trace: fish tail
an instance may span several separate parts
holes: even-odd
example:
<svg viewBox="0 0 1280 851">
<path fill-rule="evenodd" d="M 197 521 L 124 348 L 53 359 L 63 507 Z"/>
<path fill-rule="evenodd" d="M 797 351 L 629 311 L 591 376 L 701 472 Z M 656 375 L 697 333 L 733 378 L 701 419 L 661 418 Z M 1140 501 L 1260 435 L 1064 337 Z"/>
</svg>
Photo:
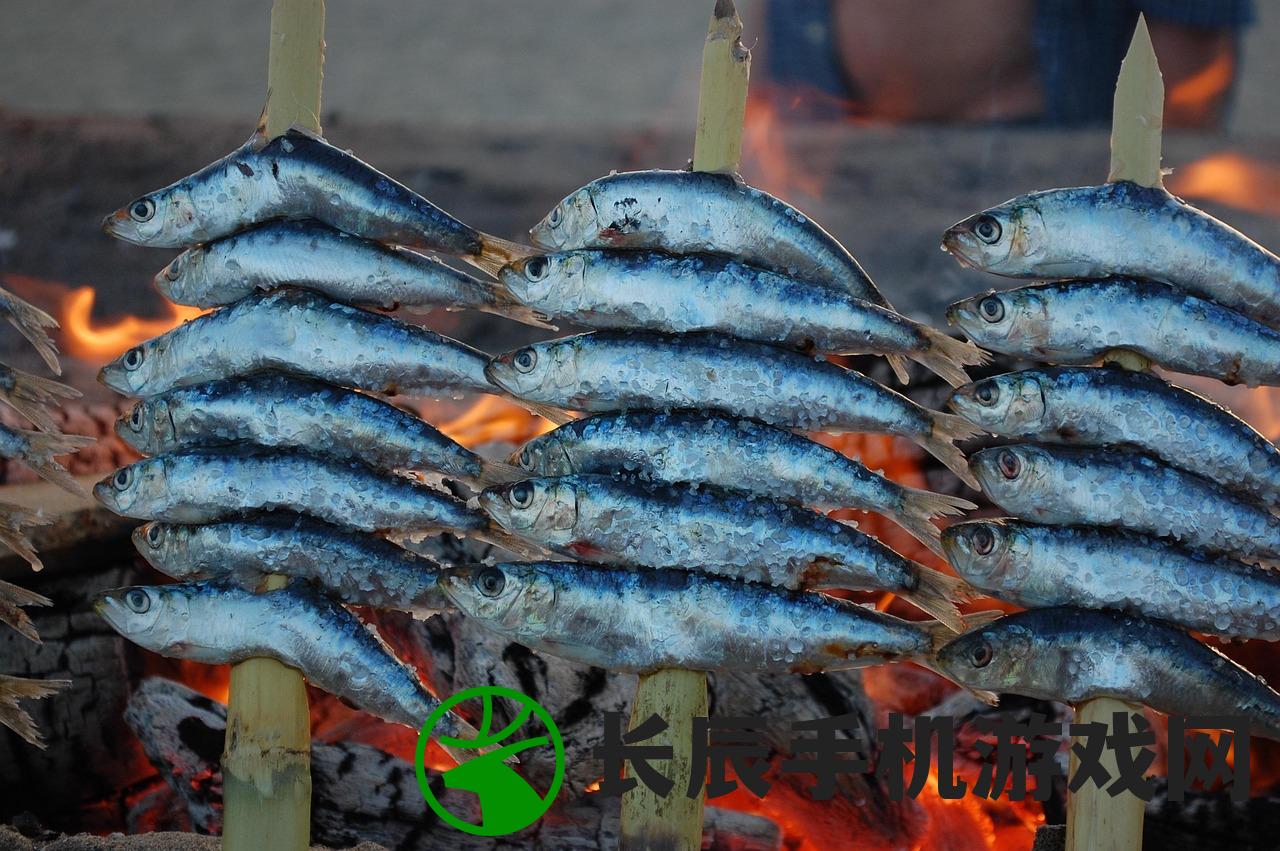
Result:
<svg viewBox="0 0 1280 851">
<path fill-rule="evenodd" d="M 511 396 L 512 400 L 533 413 L 544 418 L 557 425 L 563 425 L 574 420 L 573 416 L 570 412 L 555 406 L 530 401 Z"/>
<path fill-rule="evenodd" d="M 0 398 L 29 420 L 40 430 L 48 432 L 59 431 L 48 409 L 60 405 L 62 399 L 77 399 L 82 395 L 80 391 L 60 382 L 34 375 L 18 370 L 11 370 L 12 387 L 7 390 L 0 390 Z"/>
<path fill-rule="evenodd" d="M 29 509 L 9 503 L 0 503 L 0 543 L 25 559 L 37 573 L 44 568 L 27 535 L 27 530 L 31 527 L 48 525 L 51 521 L 43 516 L 40 511 Z M 0 588 L 1 595 L 4 588 Z"/>
<path fill-rule="evenodd" d="M 511 483 L 528 477 L 529 473 L 514 465 L 500 461 L 483 461 L 480 474 L 476 479 L 476 483 L 481 490 L 495 485 Z"/>
<path fill-rule="evenodd" d="M 492 312 L 534 327 L 544 328 L 553 331 L 559 331 L 559 326 L 551 323 L 547 317 L 537 312 L 514 297 L 507 288 L 499 281 L 492 282 L 478 282 L 480 286 L 485 287 L 493 302 L 486 309 Z"/>
<path fill-rule="evenodd" d="M 976 490 L 980 490 L 980 486 L 970 469 L 965 455 L 954 443 L 954 441 L 968 439 L 982 433 L 980 429 L 957 415 L 936 412 L 932 412 L 932 426 L 931 433 L 920 441 L 922 447 L 946 466 L 967 485 Z"/>
<path fill-rule="evenodd" d="M 61 375 L 57 346 L 44 329 L 49 328 L 59 328 L 59 323 L 51 315 L 7 291 L 0 289 L 0 294 L 7 303 L 10 323 L 30 342 L 50 369 L 56 374 Z"/>
<path fill-rule="evenodd" d="M 539 545 L 499 528 L 492 526 L 484 530 L 473 533 L 476 538 L 485 542 L 505 549 L 522 559 L 530 561 L 536 561 L 545 559 L 551 554 Z"/>
<path fill-rule="evenodd" d="M 479 254 L 467 256 L 462 259 L 479 269 L 496 278 L 502 268 L 511 263 L 537 253 L 537 250 L 530 246 L 482 233 L 480 237 L 481 247 Z"/>
<path fill-rule="evenodd" d="M 21 607 L 28 606 L 47 606 L 51 604 L 50 600 L 44 596 L 4 581 L 0 581 L 0 621 L 10 626 L 24 637 L 36 643 L 41 643 L 33 623 Z"/>
<path fill-rule="evenodd" d="M 929 568 L 921 566 L 917 570 L 917 586 L 909 592 L 897 592 L 914 605 L 934 618 L 953 632 L 958 632 L 964 630 L 964 622 L 955 601 L 968 599 L 972 592 L 964 581 Z"/>
<path fill-rule="evenodd" d="M 940 531 L 931 519 L 940 516 L 955 516 L 978 507 L 973 503 L 964 499 L 920 489 L 908 488 L 903 495 L 900 508 L 894 519 L 905 529 L 936 554 L 946 558 L 940 542 Z"/>
<path fill-rule="evenodd" d="M 53 457 L 75 452 L 96 442 L 96 438 L 89 436 L 30 431 L 22 433 L 28 444 L 29 453 L 21 459 L 45 479 L 72 493 L 88 497 L 88 491 Z"/>
<path fill-rule="evenodd" d="M 70 680 L 40 680 L 0 675 L 0 723 L 12 730 L 30 744 L 41 749 L 46 748 L 42 737 L 28 713 L 18 706 L 18 701 L 22 699 L 42 699 L 70 686 Z"/>
<path fill-rule="evenodd" d="M 886 354 L 885 358 L 899 383 L 905 385 L 909 384 L 910 378 L 907 363 L 907 359 L 904 355 L 896 354 Z"/>
<path fill-rule="evenodd" d="M 925 350 L 914 357 L 919 363 L 942 378 L 955 388 L 971 381 L 963 367 L 969 365 L 976 366 L 988 363 L 992 357 L 989 353 L 970 342 L 956 339 L 934 328 L 921 326 L 926 344 Z"/>
</svg>

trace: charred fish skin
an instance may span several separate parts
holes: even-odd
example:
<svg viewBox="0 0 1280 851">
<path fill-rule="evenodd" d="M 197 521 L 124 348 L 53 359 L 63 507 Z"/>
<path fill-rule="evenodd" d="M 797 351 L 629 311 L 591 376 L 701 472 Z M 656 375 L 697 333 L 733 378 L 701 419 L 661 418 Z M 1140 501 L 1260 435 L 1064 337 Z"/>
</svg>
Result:
<svg viewBox="0 0 1280 851">
<path fill-rule="evenodd" d="M 1271 561 L 1280 559 L 1280 520 L 1263 505 L 1201 477 L 1177 469 L 1142 454 L 1116 449 L 1083 449 L 1046 445 L 1019 444 L 981 450 L 970 460 L 987 496 L 1003 509 L 1018 517 L 1055 525 L 1096 525 L 1117 527 L 1178 541 L 1190 547 L 1250 560 Z"/>
<path fill-rule="evenodd" d="M 648 481 L 670 484 L 697 482 L 745 491 L 823 509 L 854 508 L 878 512 L 891 517 L 929 547 L 937 548 L 937 527 L 932 524 L 932 517 L 957 514 L 977 506 L 965 500 L 908 487 L 871 471 L 857 461 L 794 432 L 754 421 L 711 413 L 632 411 L 584 417 L 531 440 L 511 458 L 512 464 L 535 476 L 624 473 Z"/>
<path fill-rule="evenodd" d="M 1076 705 L 1100 697 L 1116 697 L 1174 716 L 1224 716 L 1249 718 L 1250 733 L 1280 740 L 1280 696 L 1264 682 L 1222 654 L 1192 638 L 1180 629 L 1155 621 L 1117 613 L 1066 607 L 1034 609 L 1010 615 L 961 635 L 939 650 L 936 661 L 941 673 L 969 689 L 1017 694 L 1037 699 L 1062 701 Z"/>
<path fill-rule="evenodd" d="M 851 253 L 813 220 L 780 199 L 745 184 L 738 176 L 694 171 L 650 170 L 614 173 L 591 182 L 562 200 L 529 234 L 536 246 L 551 250 L 588 248 L 649 249 L 681 254 L 718 253 L 733 256 L 746 263 L 840 290 L 884 307 L 891 307 Z"/>
<path fill-rule="evenodd" d="M 185 525 L 148 522 L 134 529 L 132 538 L 137 551 L 156 569 L 177 580 L 227 580 L 249 589 L 258 589 L 265 574 L 277 574 L 312 582 L 344 603 L 407 612 L 423 619 L 451 608 L 437 586 L 440 564 L 374 536 L 350 531 L 298 515 L 263 515 L 202 525 Z"/>
<path fill-rule="evenodd" d="M 440 587 L 462 612 L 502 635 L 538 651 L 607 669 L 642 673 L 671 666 L 695 670 L 810 673 L 927 658 L 936 624 L 907 621 L 821 594 L 787 591 L 680 571 L 648 570 L 627 571 L 573 563 L 542 562 L 451 568 L 442 572 Z"/>
<path fill-rule="evenodd" d="M 1088 365 L 1114 349 L 1131 350 L 1174 371 L 1216 378 L 1228 384 L 1280 385 L 1280 333 L 1233 310 L 1158 282 L 1123 279 L 1050 283 L 979 295 L 953 304 L 947 311 L 948 321 L 959 326 L 972 341 L 988 350 L 1069 365 Z"/>
<path fill-rule="evenodd" d="M 450 439 L 417 416 L 371 396 L 308 379 L 284 375 L 267 374 L 178 388 L 141 400 L 116 423 L 116 431 L 124 441 L 143 454 L 152 456 L 194 448 L 251 444 L 260 446 L 304 449 L 335 458 L 359 460 L 376 467 L 395 470 L 435 470 L 473 484 L 484 477 L 485 463 L 480 457 Z"/>
<path fill-rule="evenodd" d="M 709 488 L 671 487 L 623 480 L 601 475 L 577 475 L 552 478 L 535 478 L 487 489 L 479 496 L 482 509 L 507 531 L 555 552 L 596 563 L 639 567 L 689 569 L 791 589 L 862 589 L 895 591 L 941 620 L 958 623 L 954 600 L 962 583 L 908 559 L 851 526 L 797 506 L 742 493 Z"/>
<path fill-rule="evenodd" d="M 811 431 L 887 433 L 908 438 L 933 454 L 965 481 L 972 483 L 963 455 L 952 441 L 976 435 L 978 430 L 958 416 L 932 411 L 850 369 L 793 351 L 715 334 L 662 335 L 640 332 L 600 331 L 536 343 L 494 358 L 486 369 L 487 378 L 519 399 L 594 413 L 634 409 L 664 410 L 687 409 L 711 410 L 789 428 Z"/>
<path fill-rule="evenodd" d="M 1103 185 L 1049 190 L 1020 196 L 956 224 L 944 234 L 943 246 L 964 265 L 1005 276 L 1025 278 L 1092 278 L 1116 275 L 1157 280 L 1234 309 L 1268 326 L 1280 325 L 1280 258 L 1228 225 L 1159 188 L 1141 186 L 1125 180 Z"/>
<path fill-rule="evenodd" d="M 334 302 L 303 289 L 285 288 L 269 293 L 252 295 L 230 306 L 199 317 L 131 349 L 103 368 L 98 380 L 123 395 L 151 396 L 179 387 L 273 370 L 388 395 L 400 392 L 429 394 L 494 391 L 484 374 L 488 356 L 470 346 L 408 323 Z"/>
<path fill-rule="evenodd" d="M 311 218 L 342 231 L 377 241 L 464 257 L 479 256 L 484 245 L 481 234 L 373 167 L 311 133 L 294 128 L 269 140 L 258 133 L 239 149 L 187 177 L 136 200 L 104 219 L 103 228 L 110 235 L 139 245 L 176 248 L 217 240 L 251 225 L 277 219 Z"/>
<path fill-rule="evenodd" d="M 1127 445 L 1149 453 L 1170 464 L 1202 476 L 1231 489 L 1243 490 L 1273 505 L 1280 504 L 1280 450 L 1256 430 L 1228 410 L 1195 393 L 1170 384 L 1157 377 L 1127 369 L 1066 368 L 1031 369 L 988 378 L 957 389 L 950 402 L 953 410 L 980 427 L 1002 436 L 1075 445 Z"/>
<path fill-rule="evenodd" d="M 522 258 L 501 271 L 498 278 L 508 294 L 543 317 L 562 317 L 584 327 L 646 330 L 665 333 L 709 331 L 811 351 L 838 354 L 867 353 L 914 359 L 953 384 L 966 382 L 963 366 L 985 362 L 986 353 L 865 299 L 713 255 L 678 256 L 648 251 L 577 250 Z"/>
<path fill-rule="evenodd" d="M 1029 608 L 1066 605 L 1117 610 L 1174 623 L 1196 631 L 1229 639 L 1280 640 L 1280 576 L 1228 558 L 1208 556 L 1150 536 L 1110 529 L 1048 526 L 1008 518 L 996 520 L 978 520 L 952 524 L 942 534 L 949 562 L 967 582 L 1003 600 Z"/>
<path fill-rule="evenodd" d="M 166 656 L 210 664 L 234 664 L 249 658 L 269 657 L 300 671 L 313 685 L 387 721 L 419 729 L 439 704 L 407 666 L 396 658 L 380 637 L 343 607 L 302 583 L 260 594 L 226 583 L 203 582 L 150 586 L 134 586 L 103 593 L 94 603 L 95 610 L 120 634 L 146 649 Z M 447 717 L 453 730 L 464 732 L 471 728 L 451 713 Z"/>
<path fill-rule="evenodd" d="M 461 533 L 481 533 L 489 526 L 485 517 L 456 498 L 403 477 L 379 471 L 357 461 L 331 459 L 303 451 L 244 447 L 186 450 L 145 459 L 120 469 L 94 486 L 96 499 L 115 513 L 139 519 L 183 523 L 210 523 L 246 512 L 281 510 L 304 514 L 349 529 L 368 532 L 457 530 Z"/>
</svg>

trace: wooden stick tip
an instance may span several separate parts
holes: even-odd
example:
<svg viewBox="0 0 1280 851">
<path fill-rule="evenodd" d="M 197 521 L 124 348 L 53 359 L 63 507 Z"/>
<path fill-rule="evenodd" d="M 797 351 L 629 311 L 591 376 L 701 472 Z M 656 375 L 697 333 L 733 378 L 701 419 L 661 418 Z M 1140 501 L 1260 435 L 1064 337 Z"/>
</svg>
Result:
<svg viewBox="0 0 1280 851">
<path fill-rule="evenodd" d="M 727 19 L 731 19 L 737 16 L 737 12 L 733 0 L 716 0 L 713 15 L 714 18 L 723 20 Z"/>
</svg>

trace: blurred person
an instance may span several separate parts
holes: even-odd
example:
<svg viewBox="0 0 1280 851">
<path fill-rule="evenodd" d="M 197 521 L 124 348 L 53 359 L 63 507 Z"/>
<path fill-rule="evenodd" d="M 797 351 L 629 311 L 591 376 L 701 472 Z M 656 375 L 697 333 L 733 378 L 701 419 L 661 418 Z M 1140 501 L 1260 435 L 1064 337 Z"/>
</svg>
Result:
<svg viewBox="0 0 1280 851">
<path fill-rule="evenodd" d="M 1109 123 L 1115 79 L 1140 13 L 1145 13 L 1166 85 L 1165 123 L 1169 126 L 1212 128 L 1223 123 L 1241 59 L 1241 35 L 1254 18 L 1253 0 L 765 0 L 765 30 L 757 47 L 765 77 L 763 91 L 781 115 L 793 118 L 862 118 L 892 122 L 995 122 L 1074 126 Z"/>
</svg>

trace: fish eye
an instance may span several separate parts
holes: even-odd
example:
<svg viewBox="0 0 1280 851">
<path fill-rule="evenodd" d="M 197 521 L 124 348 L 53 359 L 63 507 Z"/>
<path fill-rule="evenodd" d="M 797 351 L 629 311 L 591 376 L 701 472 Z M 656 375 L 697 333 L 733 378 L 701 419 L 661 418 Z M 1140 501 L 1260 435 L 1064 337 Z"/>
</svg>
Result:
<svg viewBox="0 0 1280 851">
<path fill-rule="evenodd" d="M 505 575 L 502 570 L 493 566 L 485 568 L 476 575 L 475 586 L 484 596 L 495 597 L 502 593 L 505 583 Z"/>
<path fill-rule="evenodd" d="M 521 481 L 512 486 L 508 493 L 508 500 L 514 507 L 522 509 L 527 508 L 532 504 L 534 492 L 533 486 L 528 481 Z"/>
<path fill-rule="evenodd" d="M 146 591 L 136 588 L 126 592 L 124 600 L 129 609 L 138 614 L 143 614 L 149 610 L 151 603 L 150 595 Z"/>
<path fill-rule="evenodd" d="M 144 349 L 139 345 L 128 350 L 125 354 L 123 359 L 123 363 L 126 369 L 131 371 L 135 370 L 141 366 L 145 358 L 145 354 Z"/>
<path fill-rule="evenodd" d="M 557 205 L 550 213 L 547 218 L 547 222 L 550 227 L 555 228 L 561 224 L 562 218 L 562 209 L 561 205 Z"/>
<path fill-rule="evenodd" d="M 145 533 L 145 537 L 148 544 L 153 547 L 159 547 L 164 538 L 164 528 L 157 524 L 149 524 Z"/>
<path fill-rule="evenodd" d="M 180 255 L 179 257 L 174 259 L 171 263 L 166 266 L 164 270 L 164 275 L 166 279 L 172 282 L 177 280 L 181 277 L 182 259 L 184 255 Z"/>
<path fill-rule="evenodd" d="M 1002 228 L 998 220 L 994 217 L 990 215 L 985 214 L 978 217 L 973 226 L 973 231 L 978 238 L 985 243 L 992 244 L 998 242 L 1002 234 Z"/>
<path fill-rule="evenodd" d="M 132 482 L 133 478 L 133 471 L 131 467 L 126 467 L 119 470 L 113 478 L 113 485 L 116 490 L 123 491 L 128 489 Z"/>
<path fill-rule="evenodd" d="M 1000 298 L 994 295 L 984 298 L 979 304 L 978 309 L 981 316 L 987 321 L 993 323 L 999 322 L 1004 316 L 1005 310 L 1002 302 Z"/>
<path fill-rule="evenodd" d="M 530 448 L 521 449 L 517 460 L 520 467 L 527 470 L 534 470 L 535 462 L 534 454 Z"/>
<path fill-rule="evenodd" d="M 1007 450 L 1002 450 L 998 457 L 998 464 L 1001 474 L 1007 479 L 1015 479 L 1019 476 L 1021 468 L 1021 462 L 1018 456 L 1014 452 Z"/>
<path fill-rule="evenodd" d="M 526 278 L 532 282 L 537 282 L 545 278 L 549 269 L 549 262 L 545 256 L 535 256 L 526 261 L 524 272 Z"/>
<path fill-rule="evenodd" d="M 979 555 L 987 555 L 991 553 L 994 548 L 995 542 L 995 536 L 987 526 L 979 526 L 972 531 L 971 539 L 974 549 Z"/>
<path fill-rule="evenodd" d="M 141 431 L 143 423 L 142 404 L 140 403 L 132 409 L 129 418 L 129 425 L 136 431 Z"/>
<path fill-rule="evenodd" d="M 999 389 L 997 384 L 993 381 L 984 381 L 976 384 L 974 395 L 978 402 L 987 406 L 993 405 L 999 399 Z"/>
<path fill-rule="evenodd" d="M 154 215 L 156 211 L 156 204 L 149 198 L 141 198 L 131 204 L 128 211 L 131 218 L 135 221 L 141 223 L 149 221 Z"/>
<path fill-rule="evenodd" d="M 515 367 L 519 372 L 527 374 L 533 370 L 537 362 L 537 355 L 534 349 L 530 348 L 525 348 L 516 353 L 513 359 L 513 363 Z"/>
<path fill-rule="evenodd" d="M 970 654 L 970 662 L 976 668 L 982 668 L 988 665 L 992 660 L 994 653 L 993 647 L 988 641 L 983 641 L 973 648 Z"/>
</svg>

